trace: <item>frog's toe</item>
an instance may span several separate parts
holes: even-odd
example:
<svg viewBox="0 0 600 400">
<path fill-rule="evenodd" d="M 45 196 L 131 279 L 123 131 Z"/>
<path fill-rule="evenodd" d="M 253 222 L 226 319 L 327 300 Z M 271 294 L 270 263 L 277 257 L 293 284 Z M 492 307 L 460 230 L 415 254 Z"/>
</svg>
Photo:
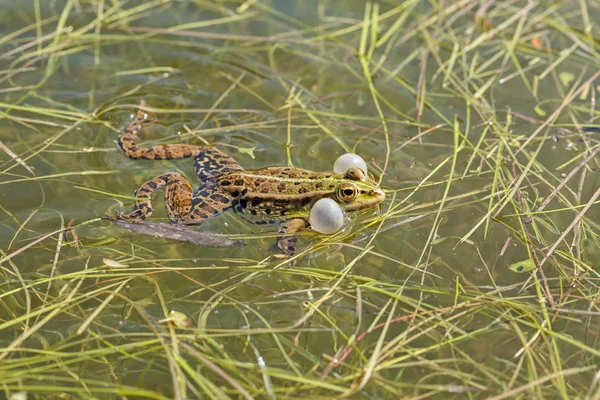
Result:
<svg viewBox="0 0 600 400">
<path fill-rule="evenodd" d="M 128 218 L 127 214 L 121 212 L 117 212 L 115 216 L 115 220 L 116 220 L 122 221 L 129 222 L 129 218 Z"/>
<path fill-rule="evenodd" d="M 134 212 L 126 214 L 121 212 L 117 212 L 115 219 L 118 220 L 126 222 L 133 223 L 141 222 L 144 218 L 139 215 L 139 213 L 134 211 Z"/>
<path fill-rule="evenodd" d="M 290 250 L 287 249 L 285 250 L 281 248 L 279 242 L 278 242 L 271 246 L 269 250 L 275 253 L 271 255 L 271 259 L 278 262 L 286 261 L 286 266 L 292 268 L 296 265 L 298 259 L 292 258 L 296 252 L 294 247 Z"/>
<path fill-rule="evenodd" d="M 284 237 L 279 238 L 275 246 L 286 258 L 290 258 L 294 256 L 296 252 L 296 246 L 298 241 L 297 237 L 284 236 Z"/>
<path fill-rule="evenodd" d="M 296 248 L 295 245 L 289 245 L 283 249 L 283 253 L 286 257 L 290 258 L 294 256 L 296 252 Z"/>
</svg>

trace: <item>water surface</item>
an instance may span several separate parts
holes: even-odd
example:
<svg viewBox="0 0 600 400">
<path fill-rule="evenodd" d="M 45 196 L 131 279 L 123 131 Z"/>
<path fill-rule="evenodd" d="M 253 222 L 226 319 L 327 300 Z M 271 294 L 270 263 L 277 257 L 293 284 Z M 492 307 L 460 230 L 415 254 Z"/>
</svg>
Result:
<svg viewBox="0 0 600 400">
<path fill-rule="evenodd" d="M 588 24 L 600 17 L 596 3 L 556 3 L 549 9 L 524 2 L 497 2 L 487 9 L 478 2 L 435 3 L 385 1 L 375 5 L 361 1 L 285 1 L 111 2 L 83 1 L 1 2 L 0 115 L 0 233 L 3 281 L 0 285 L 0 376 L 7 394 L 21 390 L 43 399 L 58 391 L 65 397 L 114 397 L 119 389 L 129 397 L 256 397 L 353 396 L 357 398 L 425 397 L 484 398 L 512 391 L 522 398 L 597 395 L 598 338 L 597 277 L 600 208 L 593 198 L 599 186 L 598 133 L 592 129 L 598 116 L 595 101 L 599 80 L 588 81 L 598 69 L 597 27 Z M 194 183 L 192 160 L 150 161 L 128 159 L 117 149 L 114 141 L 131 120 L 142 98 L 155 110 L 156 123 L 144 132 L 144 143 L 212 143 L 231 154 L 247 169 L 284 165 L 328 172 L 337 156 L 351 151 L 362 155 L 389 194 L 379 215 L 370 211 L 355 218 L 342 234 L 330 237 L 310 233 L 303 235 L 295 267 L 272 251 L 276 230 L 249 224 L 229 212 L 195 228 L 246 241 L 247 247 L 229 249 L 204 247 L 131 233 L 101 219 L 105 213 L 130 210 L 133 191 L 143 182 L 166 171 L 180 171 Z M 539 260 L 557 243 L 542 273 L 514 273 L 507 265 L 529 258 L 526 234 Z M 588 160 L 555 196 L 533 223 L 513 215 L 535 209 L 587 155 Z M 185 329 L 165 322 L 173 309 L 191 320 Z M 154 198 L 154 221 L 166 222 L 160 192 Z M 109 269 L 103 259 L 116 260 L 130 268 Z M 56 232 L 73 220 L 79 246 L 71 232 Z M 331 360 L 344 360 L 335 370 Z"/>
</svg>

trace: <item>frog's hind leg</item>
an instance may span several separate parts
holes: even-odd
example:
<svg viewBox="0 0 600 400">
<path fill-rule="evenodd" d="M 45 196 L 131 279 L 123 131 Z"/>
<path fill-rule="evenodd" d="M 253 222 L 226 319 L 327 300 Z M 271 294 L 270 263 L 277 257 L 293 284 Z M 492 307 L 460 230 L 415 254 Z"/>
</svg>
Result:
<svg viewBox="0 0 600 400">
<path fill-rule="evenodd" d="M 148 114 L 144 109 L 148 104 L 142 100 L 134 120 L 130 124 L 122 133 L 118 139 L 117 142 L 118 147 L 129 157 L 134 159 L 145 158 L 146 149 L 137 147 L 136 142 L 137 137 L 136 136 L 141 130 L 151 122 Z"/>
<path fill-rule="evenodd" d="M 211 146 L 204 146 L 181 144 L 162 144 L 149 147 L 138 147 L 136 143 L 138 132 L 151 122 L 145 109 L 149 106 L 142 100 L 138 111 L 134 120 L 122 133 L 117 141 L 117 145 L 128 157 L 133 159 L 166 160 L 195 157 L 195 163 L 196 173 L 201 181 L 222 171 L 241 170 L 242 168 L 235 160 L 228 155 Z"/>
<path fill-rule="evenodd" d="M 116 218 L 130 222 L 139 222 L 152 215 L 153 210 L 151 202 L 151 197 L 152 193 L 161 188 L 167 186 L 165 193 L 165 204 L 173 210 L 177 209 L 169 214 L 169 218 L 176 213 L 186 213 L 191 209 L 192 199 L 192 190 L 191 186 L 185 177 L 178 173 L 174 172 L 169 172 L 156 177 L 142 184 L 135 192 L 135 197 L 138 198 L 134 206 L 134 210 L 128 214 L 118 213 Z"/>
<path fill-rule="evenodd" d="M 185 177 L 175 172 L 169 172 L 156 177 L 140 186 L 136 191 L 135 195 L 138 199 L 132 212 L 127 214 L 117 213 L 117 219 L 132 222 L 139 222 L 152 215 L 153 210 L 151 200 L 152 193 L 165 186 L 165 207 L 170 222 L 178 224 L 198 224 L 219 214 L 231 207 L 233 199 L 229 194 L 216 191 L 213 181 L 202 185 L 193 193 L 191 185 Z"/>
<path fill-rule="evenodd" d="M 244 170 L 237 161 L 227 154 L 213 147 L 207 147 L 199 151 L 194 160 L 194 166 L 196 174 L 200 182 L 206 182 L 211 180 L 218 174 L 223 172 Z"/>
<path fill-rule="evenodd" d="M 145 110 L 148 106 L 146 102 L 142 100 L 134 120 L 122 133 L 117 141 L 117 145 L 130 159 L 166 160 L 190 157 L 195 157 L 201 151 L 211 147 L 205 146 L 201 146 L 181 144 L 162 144 L 149 147 L 138 147 L 136 143 L 138 132 L 151 122 L 147 112 Z"/>
<path fill-rule="evenodd" d="M 213 180 L 209 180 L 200 185 L 191 198 L 191 203 L 190 210 L 184 214 L 180 213 L 171 215 L 172 210 L 180 210 L 175 201 L 172 204 L 170 200 L 166 202 L 167 210 L 170 220 L 177 223 L 192 224 L 197 224 L 214 217 L 226 211 L 233 206 L 234 199 L 229 193 L 225 192 L 219 191 L 217 186 Z"/>
</svg>

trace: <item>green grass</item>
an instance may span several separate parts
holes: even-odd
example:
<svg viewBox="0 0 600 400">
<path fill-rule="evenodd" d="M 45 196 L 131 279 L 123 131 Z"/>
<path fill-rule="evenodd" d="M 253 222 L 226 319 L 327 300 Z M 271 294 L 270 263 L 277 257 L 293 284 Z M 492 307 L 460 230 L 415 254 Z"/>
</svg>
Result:
<svg viewBox="0 0 600 400">
<path fill-rule="evenodd" d="M 5 5 L 0 20 L 0 389 L 7 398 L 143 398 L 473 398 L 600 398 L 600 274 L 600 128 L 597 101 L 600 92 L 599 9 L 597 2 L 456 1 L 237 1 L 221 0 L 175 1 L 36 0 Z M 351 151 L 362 155 L 389 195 L 379 214 L 365 213 L 337 235 L 304 234 L 295 260 L 284 259 L 268 251 L 277 233 L 250 225 L 234 215 L 224 215 L 199 227 L 249 244 L 235 249 L 208 248 L 130 233 L 101 219 L 104 214 L 131 207 L 135 187 L 161 172 L 175 169 L 192 177 L 191 161 L 155 162 L 126 160 L 113 143 L 143 97 L 158 120 L 141 138 L 146 143 L 215 143 L 249 169 L 278 164 L 327 171 L 337 155 Z M 534 271 L 515 272 L 507 267 L 526 260 Z M 158 210 L 154 220 L 166 220 Z"/>
</svg>

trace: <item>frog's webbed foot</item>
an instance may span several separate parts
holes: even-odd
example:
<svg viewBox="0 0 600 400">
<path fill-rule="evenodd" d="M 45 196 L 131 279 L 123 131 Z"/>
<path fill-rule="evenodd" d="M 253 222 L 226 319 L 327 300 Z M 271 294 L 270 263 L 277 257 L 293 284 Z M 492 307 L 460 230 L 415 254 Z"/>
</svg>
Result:
<svg viewBox="0 0 600 400">
<path fill-rule="evenodd" d="M 151 119 L 149 115 L 144 109 L 147 105 L 146 101 L 141 100 L 139 108 L 136 113 L 135 118 L 125 129 L 122 133 L 117 142 L 118 146 L 123 150 L 128 157 L 137 158 L 134 153 L 137 148 L 135 142 L 137 135 L 143 128 L 151 122 Z"/>
<path fill-rule="evenodd" d="M 143 127 L 148 125 L 153 122 L 156 118 L 155 114 L 149 113 L 146 109 L 150 106 L 143 100 L 141 100 L 138 110 L 136 112 L 135 118 L 128 127 L 123 131 L 126 133 L 130 133 L 137 134 Z"/>
<path fill-rule="evenodd" d="M 144 215 L 143 211 L 136 208 L 135 210 L 130 213 L 117 212 L 115 217 L 114 218 L 115 220 L 122 221 L 130 223 L 139 223 L 143 221 L 146 217 L 146 215 Z"/>
<path fill-rule="evenodd" d="M 308 227 L 309 223 L 306 219 L 302 218 L 293 218 L 285 221 L 280 228 L 279 233 L 285 234 L 277 239 L 277 246 L 283 253 L 287 257 L 291 257 L 295 254 L 298 237 L 293 235 L 294 234 Z"/>
</svg>

